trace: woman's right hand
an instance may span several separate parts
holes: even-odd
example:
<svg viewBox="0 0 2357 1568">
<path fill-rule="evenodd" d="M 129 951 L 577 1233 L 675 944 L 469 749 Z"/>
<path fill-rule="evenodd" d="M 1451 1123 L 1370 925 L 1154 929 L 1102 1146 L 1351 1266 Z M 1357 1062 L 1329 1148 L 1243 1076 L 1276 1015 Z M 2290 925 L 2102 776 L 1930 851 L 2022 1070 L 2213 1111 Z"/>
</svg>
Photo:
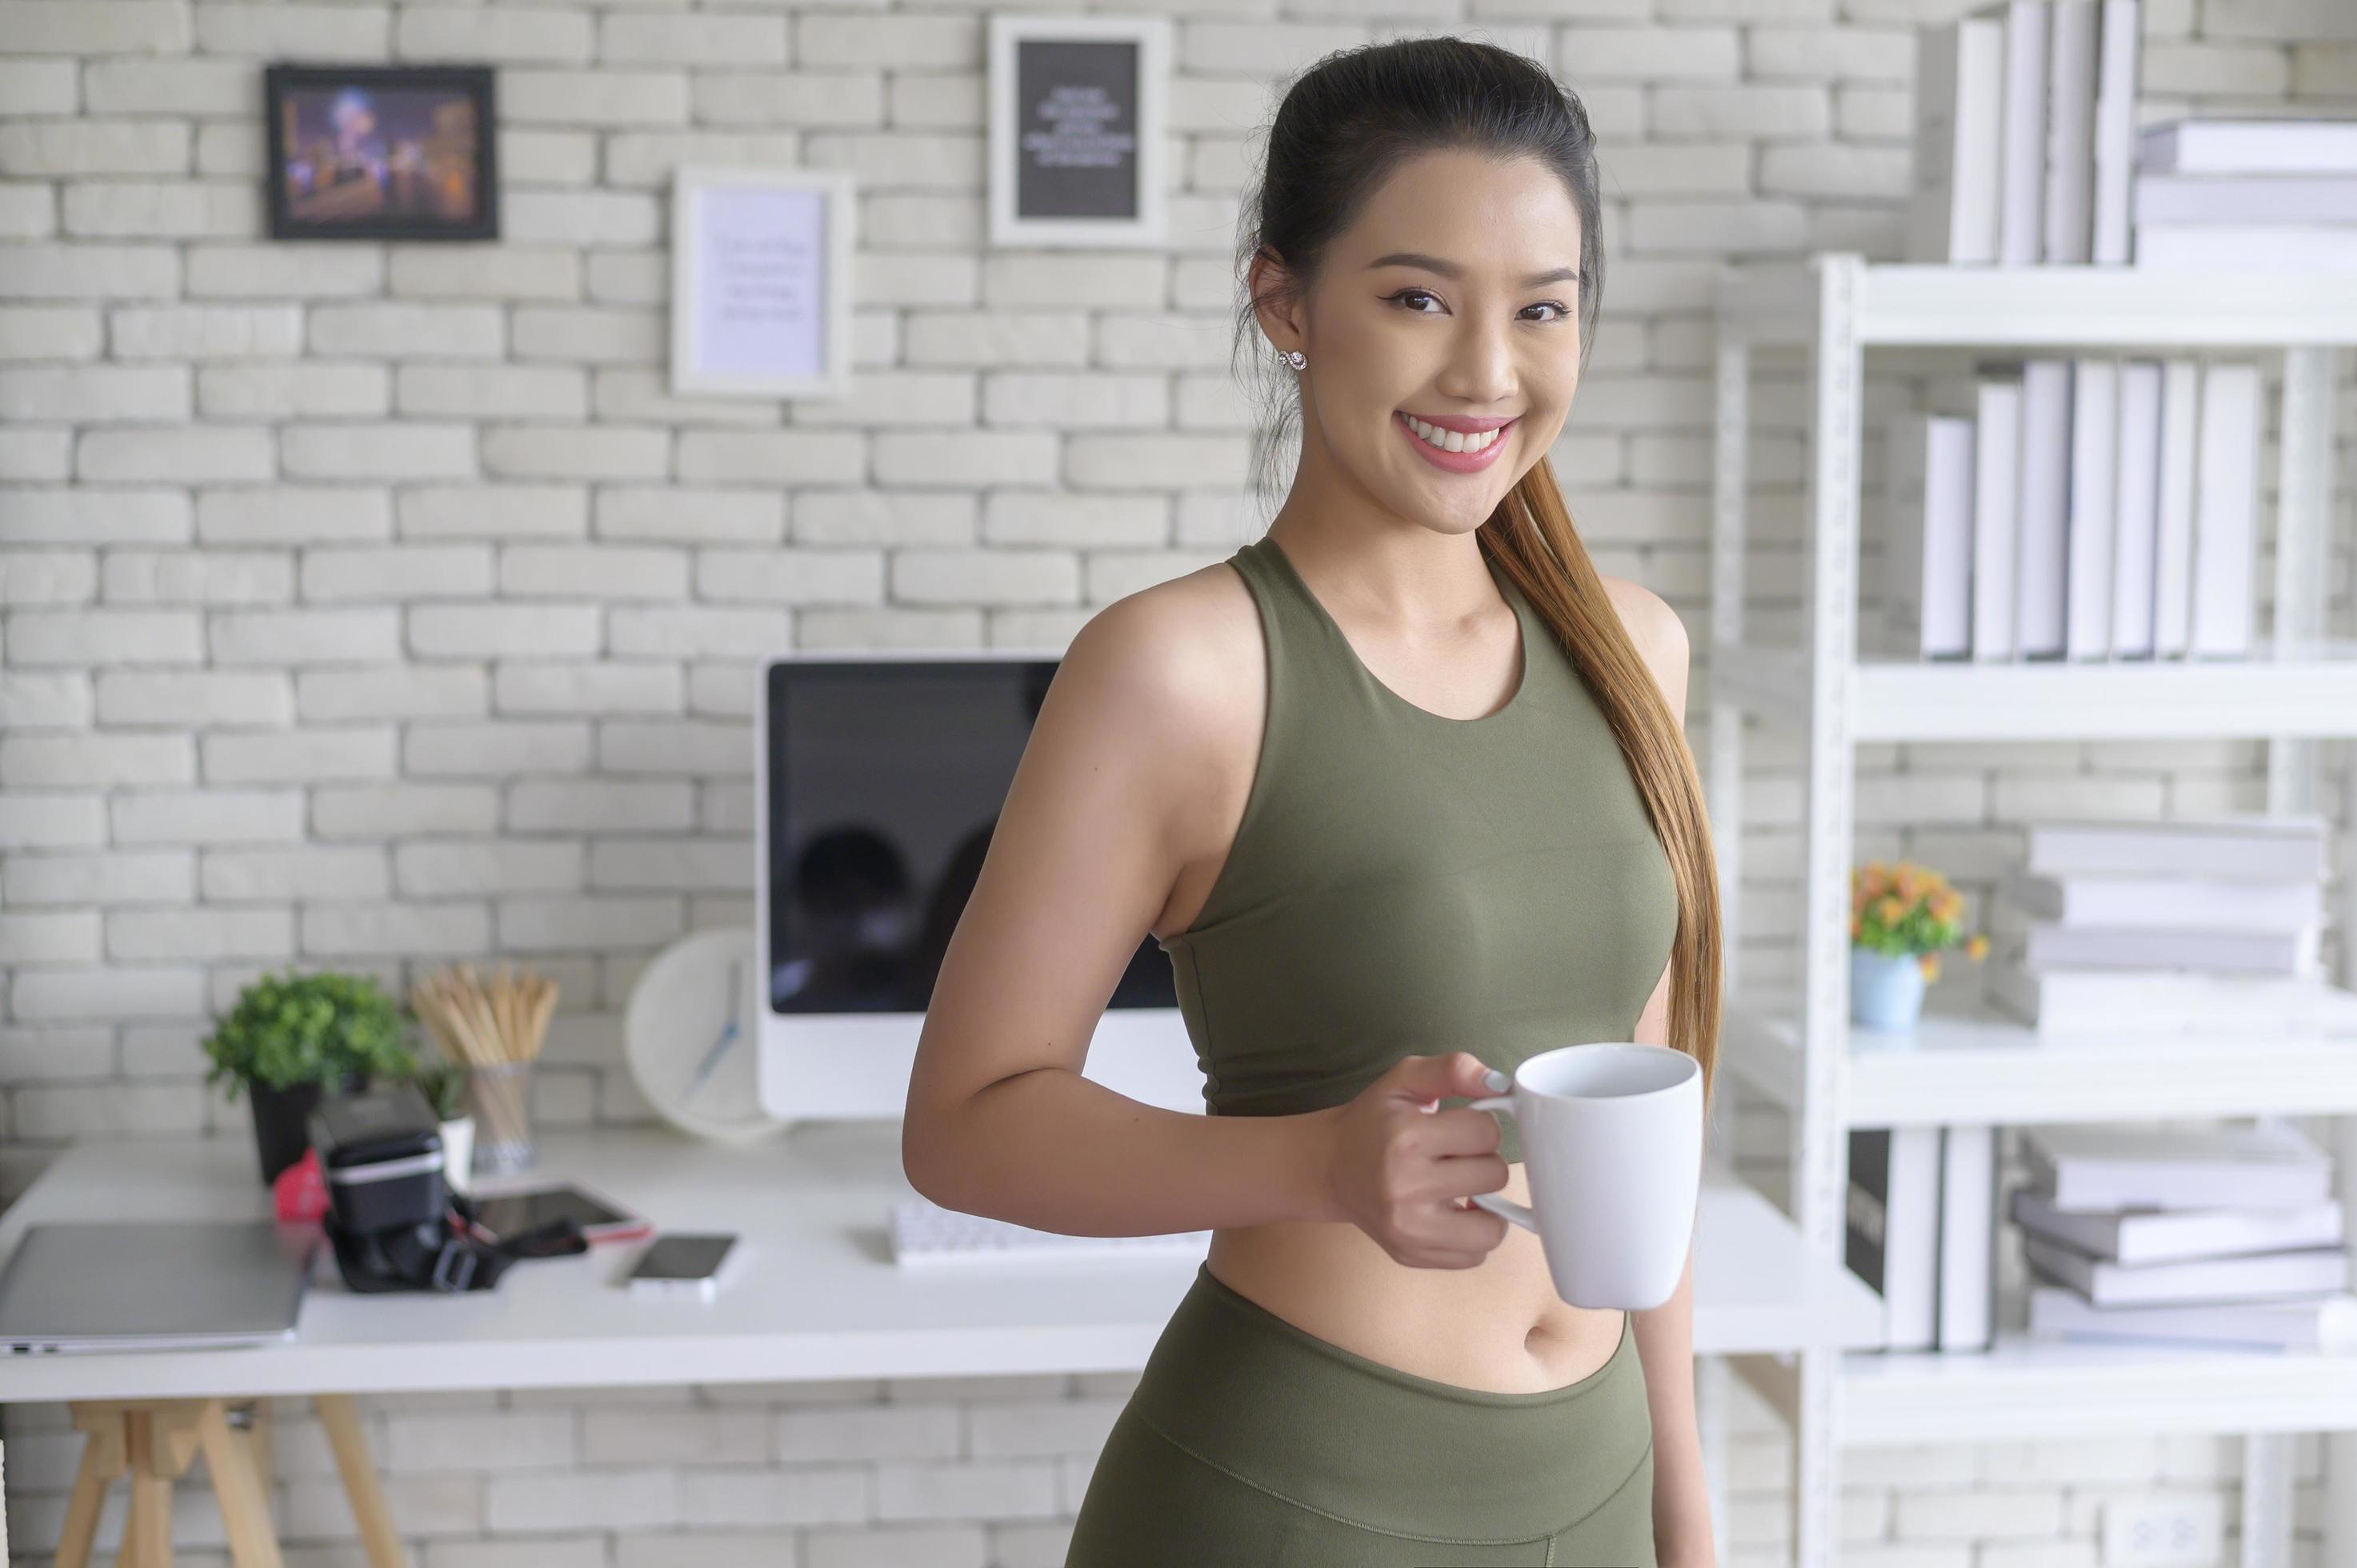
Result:
<svg viewBox="0 0 2357 1568">
<path fill-rule="evenodd" d="M 1465 1200 L 1474 1194 L 1497 1191 L 1507 1184 L 1508 1165 L 1497 1153 L 1501 1133 L 1491 1113 L 1467 1109 L 1437 1110 L 1443 1097 L 1478 1098 L 1497 1092 L 1486 1079 L 1490 1070 L 1472 1052 L 1459 1050 L 1437 1055 L 1405 1057 L 1346 1103 L 1331 1109 L 1319 1127 L 1326 1142 L 1324 1165 L 1329 1207 L 1362 1230 L 1397 1262 L 1415 1268 L 1469 1268 L 1480 1264 L 1511 1228 L 1504 1219 Z"/>
</svg>

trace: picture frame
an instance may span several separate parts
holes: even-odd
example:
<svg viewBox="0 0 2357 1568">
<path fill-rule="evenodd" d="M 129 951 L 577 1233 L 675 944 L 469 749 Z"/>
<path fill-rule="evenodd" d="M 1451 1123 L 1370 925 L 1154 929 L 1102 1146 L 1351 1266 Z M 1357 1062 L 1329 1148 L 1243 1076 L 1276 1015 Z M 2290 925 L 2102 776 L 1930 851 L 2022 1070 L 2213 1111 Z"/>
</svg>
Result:
<svg viewBox="0 0 2357 1568">
<path fill-rule="evenodd" d="M 459 241 L 496 240 L 500 234 L 495 73 L 490 65 L 373 66 L 275 63 L 264 68 L 263 113 L 268 145 L 264 174 L 269 236 L 274 239 Z"/>
<path fill-rule="evenodd" d="M 847 396 L 852 374 L 851 278 L 856 224 L 856 182 L 848 170 L 753 166 L 682 166 L 673 175 L 672 214 L 671 388 L 678 394 L 821 399 Z"/>
<path fill-rule="evenodd" d="M 1068 248 L 1159 246 L 1166 234 L 1168 91 L 1172 24 L 1161 16 L 1002 14 L 990 16 L 988 30 L 988 233 L 993 246 Z"/>
</svg>

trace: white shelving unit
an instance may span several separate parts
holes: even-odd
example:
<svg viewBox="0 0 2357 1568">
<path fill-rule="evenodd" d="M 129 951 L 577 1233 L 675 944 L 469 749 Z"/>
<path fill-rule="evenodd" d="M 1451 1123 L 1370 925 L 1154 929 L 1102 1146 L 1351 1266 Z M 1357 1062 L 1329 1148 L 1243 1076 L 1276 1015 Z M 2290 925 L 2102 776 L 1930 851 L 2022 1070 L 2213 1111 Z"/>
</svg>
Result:
<svg viewBox="0 0 2357 1568">
<path fill-rule="evenodd" d="M 2357 739 L 2357 648 L 2324 639 L 2337 350 L 2357 340 L 2357 281 L 2345 274 L 2156 273 L 2093 266 L 1985 267 L 1882 264 L 1837 252 L 1774 269 L 1721 272 L 1717 317 L 1708 786 L 1727 920 L 1726 1061 L 1743 1081 L 1792 1113 L 1792 1208 L 1806 1246 L 1837 1264 L 1843 1254 L 1847 1136 L 1850 1128 L 2253 1115 L 2335 1116 L 2343 1199 L 2357 1204 L 2357 1036 L 2321 1033 L 2057 1043 L 1989 1009 L 1933 1009 L 1909 1042 L 1854 1038 L 1846 1004 L 1856 746 L 1867 742 L 2255 736 L 2266 740 L 2269 811 L 2318 809 L 2320 742 Z M 1865 350 L 1904 344 L 2025 352 L 2282 350 L 2284 389 L 2274 639 L 2237 662 L 1931 664 L 1858 658 L 1861 432 Z M 1840 1457 L 1845 1444 L 2198 1432 L 2245 1437 L 2243 1545 L 2244 1568 L 2282 1568 L 2291 1561 L 2293 1434 L 2357 1430 L 2357 1359 L 2051 1343 L 2007 1331 L 1986 1355 L 1815 1351 L 1733 1363 L 1793 1425 L 1796 1563 L 1824 1568 L 1838 1560 Z M 1801 648 L 1748 643 L 1745 628 L 1749 405 L 1755 350 L 1800 349 L 1812 392 Z M 1803 978 L 1792 993 L 1752 993 L 1738 969 L 1744 718 L 1789 725 L 1804 739 Z M 2330 1444 L 2326 1562 L 2357 1564 L 2357 1438 Z M 2357 974 L 2357 895 L 2341 916 L 2343 983 Z M 2357 757 L 2351 758 L 2349 820 L 2357 823 Z"/>
</svg>

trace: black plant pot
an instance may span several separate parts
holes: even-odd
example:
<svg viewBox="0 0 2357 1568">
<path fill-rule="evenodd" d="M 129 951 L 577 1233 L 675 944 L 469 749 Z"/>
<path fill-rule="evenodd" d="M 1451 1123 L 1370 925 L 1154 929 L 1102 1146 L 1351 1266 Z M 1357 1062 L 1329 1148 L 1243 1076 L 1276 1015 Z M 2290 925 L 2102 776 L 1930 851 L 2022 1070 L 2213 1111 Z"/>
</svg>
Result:
<svg viewBox="0 0 2357 1568">
<path fill-rule="evenodd" d="M 323 1096 L 323 1085 L 316 1080 L 304 1080 L 282 1089 L 249 1079 L 245 1085 L 251 1101 L 263 1186 L 269 1187 L 285 1169 L 299 1162 L 309 1146 L 307 1118 Z M 337 1093 L 358 1093 L 367 1086 L 365 1074 L 347 1073 L 333 1086 Z"/>
</svg>

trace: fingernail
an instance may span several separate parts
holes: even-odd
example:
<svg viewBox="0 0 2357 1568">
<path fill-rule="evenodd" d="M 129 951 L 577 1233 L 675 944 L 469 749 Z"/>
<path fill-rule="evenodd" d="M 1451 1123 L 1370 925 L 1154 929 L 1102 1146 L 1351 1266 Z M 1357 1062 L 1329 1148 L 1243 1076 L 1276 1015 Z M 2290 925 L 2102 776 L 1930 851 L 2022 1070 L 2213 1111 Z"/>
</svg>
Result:
<svg viewBox="0 0 2357 1568">
<path fill-rule="evenodd" d="M 1493 1092 L 1504 1092 L 1511 1087 L 1512 1079 L 1507 1074 L 1493 1069 L 1486 1071 L 1484 1078 L 1485 1085 Z"/>
</svg>

